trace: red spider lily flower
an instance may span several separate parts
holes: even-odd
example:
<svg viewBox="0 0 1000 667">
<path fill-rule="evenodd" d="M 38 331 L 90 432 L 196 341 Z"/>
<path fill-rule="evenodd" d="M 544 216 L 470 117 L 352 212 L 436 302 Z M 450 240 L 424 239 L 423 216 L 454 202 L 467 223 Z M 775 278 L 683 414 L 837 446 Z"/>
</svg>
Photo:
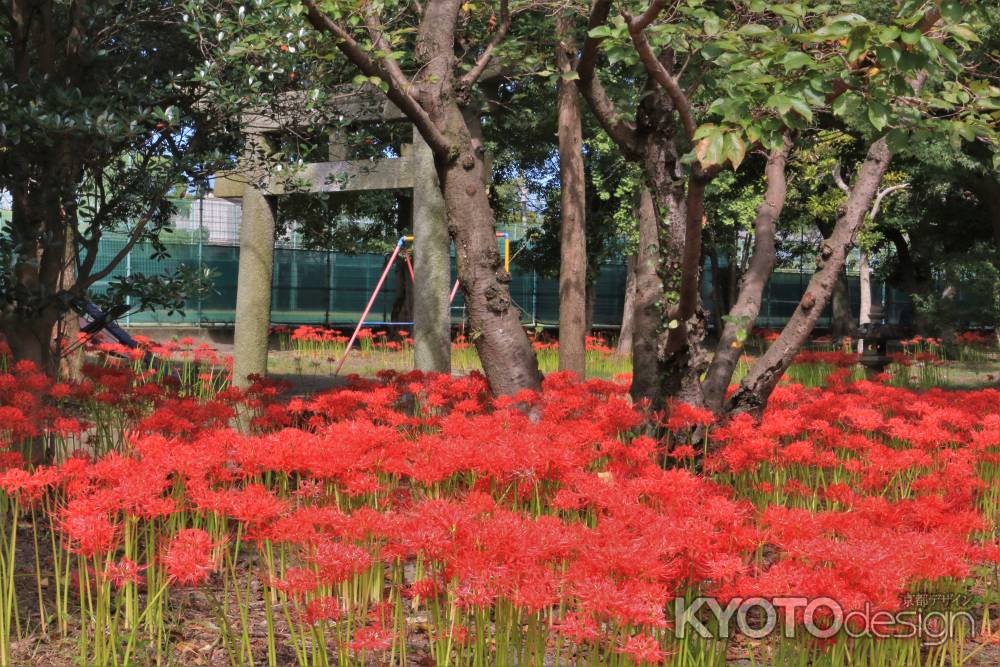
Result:
<svg viewBox="0 0 1000 667">
<path fill-rule="evenodd" d="M 142 573 L 147 566 L 138 564 L 127 558 L 123 558 L 116 562 L 109 561 L 105 573 L 106 578 L 119 590 L 130 584 L 137 585 L 142 581 Z"/>
<path fill-rule="evenodd" d="M 391 629 L 386 628 L 380 625 L 370 625 L 359 628 L 355 632 L 353 638 L 348 644 L 348 649 L 355 653 L 388 651 L 392 646 L 394 639 Z"/>
<path fill-rule="evenodd" d="M 677 402 L 673 403 L 668 406 L 668 417 L 665 424 L 669 430 L 676 432 L 686 431 L 696 426 L 708 426 L 715 422 L 715 415 L 709 410 L 692 406 L 686 403 Z"/>
<path fill-rule="evenodd" d="M 187 586 L 200 586 L 217 567 L 214 551 L 219 546 L 205 530 L 188 528 L 180 530 L 169 544 L 161 560 L 169 577 L 180 584 Z"/>
<path fill-rule="evenodd" d="M 636 665 L 651 664 L 655 665 L 663 663 L 667 656 L 666 652 L 662 650 L 660 645 L 656 638 L 645 634 L 630 636 L 624 646 L 618 649 L 618 653 L 628 656 Z"/>
<path fill-rule="evenodd" d="M 275 580 L 271 583 L 273 587 L 284 592 L 290 597 L 294 599 L 301 599 L 307 594 L 315 590 L 318 586 L 319 582 L 315 572 L 311 569 L 299 567 L 291 567 L 286 570 L 284 578 Z"/>
<path fill-rule="evenodd" d="M 310 625 L 321 623 L 338 621 L 342 614 L 339 600 L 335 597 L 326 596 L 311 600 L 306 604 L 305 619 Z"/>
<path fill-rule="evenodd" d="M 84 505 L 71 503 L 63 512 L 59 525 L 60 529 L 70 541 L 71 549 L 74 553 L 87 557 L 92 557 L 112 551 L 117 544 L 117 539 L 119 535 L 119 526 L 113 522 L 105 512 L 92 510 Z"/>
</svg>

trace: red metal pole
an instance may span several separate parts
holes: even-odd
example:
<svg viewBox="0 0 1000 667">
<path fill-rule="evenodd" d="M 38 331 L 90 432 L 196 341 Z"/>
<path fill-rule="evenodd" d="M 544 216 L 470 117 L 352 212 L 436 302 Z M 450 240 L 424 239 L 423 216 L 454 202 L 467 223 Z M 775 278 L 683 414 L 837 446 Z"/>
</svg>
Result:
<svg viewBox="0 0 1000 667">
<path fill-rule="evenodd" d="M 375 288 L 353 333 L 337 366 L 334 375 L 339 375 L 343 365 L 375 301 L 380 290 L 383 285 L 396 258 L 399 254 L 403 246 L 404 240 L 401 236 Z"/>
<path fill-rule="evenodd" d="M 408 253 L 403 253 L 403 256 L 409 271 L 411 278 L 411 282 L 415 280 L 413 267 Z"/>
</svg>

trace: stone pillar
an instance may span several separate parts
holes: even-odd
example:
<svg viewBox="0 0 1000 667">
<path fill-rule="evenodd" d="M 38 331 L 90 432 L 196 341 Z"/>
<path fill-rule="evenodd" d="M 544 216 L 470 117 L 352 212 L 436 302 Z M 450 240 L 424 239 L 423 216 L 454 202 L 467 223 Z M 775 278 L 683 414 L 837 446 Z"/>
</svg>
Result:
<svg viewBox="0 0 1000 667">
<path fill-rule="evenodd" d="M 247 377 L 252 374 L 265 375 L 267 371 L 267 359 L 271 304 L 271 287 L 274 251 L 275 210 L 273 201 L 250 183 L 245 189 L 242 200 L 242 219 L 240 227 L 240 251 L 237 284 L 237 295 L 235 319 L 233 381 L 237 387 L 248 386 Z"/>
<path fill-rule="evenodd" d="M 451 373 L 450 314 L 449 296 L 451 287 L 450 262 L 450 240 L 447 228 L 445 206 L 439 183 L 432 151 L 415 129 L 413 135 L 413 184 L 414 288 L 413 310 L 414 320 L 415 369 L 427 372 Z"/>
</svg>

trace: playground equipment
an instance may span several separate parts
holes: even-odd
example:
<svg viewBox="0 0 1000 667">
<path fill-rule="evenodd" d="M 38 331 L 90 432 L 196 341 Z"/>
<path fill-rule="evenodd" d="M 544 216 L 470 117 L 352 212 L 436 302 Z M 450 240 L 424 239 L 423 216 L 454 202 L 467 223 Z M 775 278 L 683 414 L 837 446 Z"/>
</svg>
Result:
<svg viewBox="0 0 1000 667">
<path fill-rule="evenodd" d="M 370 325 L 375 324 L 393 326 L 408 326 L 414 324 L 410 322 L 365 322 L 385 282 L 396 259 L 402 255 L 407 265 L 409 274 L 412 281 L 414 277 L 413 267 L 410 261 L 409 254 L 403 251 L 405 244 L 413 241 L 414 236 L 401 236 L 398 240 L 371 295 L 336 367 L 334 372 L 335 376 L 339 374 L 361 330 L 366 324 Z M 503 239 L 504 270 L 510 272 L 510 237 L 508 232 L 496 232 L 497 239 Z M 449 296 L 449 304 L 455 300 L 460 282 L 456 279 Z"/>
<path fill-rule="evenodd" d="M 78 349 L 103 331 L 109 335 L 122 345 L 131 349 L 136 349 L 140 347 L 138 343 L 131 335 L 118 325 L 117 321 L 129 313 L 131 306 L 127 304 L 119 304 L 112 306 L 106 310 L 102 310 L 94 303 L 84 298 L 64 295 L 65 304 L 80 316 L 89 320 L 84 324 L 80 326 L 80 331 L 85 337 L 78 341 L 63 353 L 67 355 Z M 151 352 L 145 350 L 144 357 L 145 361 L 152 362 L 153 356 Z"/>
</svg>

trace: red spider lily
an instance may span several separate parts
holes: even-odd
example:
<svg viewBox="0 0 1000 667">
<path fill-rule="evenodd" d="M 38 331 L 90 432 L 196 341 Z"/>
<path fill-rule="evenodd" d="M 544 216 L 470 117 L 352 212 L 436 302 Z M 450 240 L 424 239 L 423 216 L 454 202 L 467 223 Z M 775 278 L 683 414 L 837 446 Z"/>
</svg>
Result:
<svg viewBox="0 0 1000 667">
<path fill-rule="evenodd" d="M 127 558 L 123 558 L 116 562 L 108 562 L 105 574 L 107 578 L 116 588 L 120 589 L 130 584 L 135 585 L 141 583 L 142 577 L 142 573 L 148 566 L 140 565 Z"/>
<path fill-rule="evenodd" d="M 200 586 L 216 568 L 215 550 L 219 546 L 205 530 L 188 528 L 180 530 L 169 544 L 161 559 L 168 576 L 174 581 L 186 586 Z"/>
</svg>

